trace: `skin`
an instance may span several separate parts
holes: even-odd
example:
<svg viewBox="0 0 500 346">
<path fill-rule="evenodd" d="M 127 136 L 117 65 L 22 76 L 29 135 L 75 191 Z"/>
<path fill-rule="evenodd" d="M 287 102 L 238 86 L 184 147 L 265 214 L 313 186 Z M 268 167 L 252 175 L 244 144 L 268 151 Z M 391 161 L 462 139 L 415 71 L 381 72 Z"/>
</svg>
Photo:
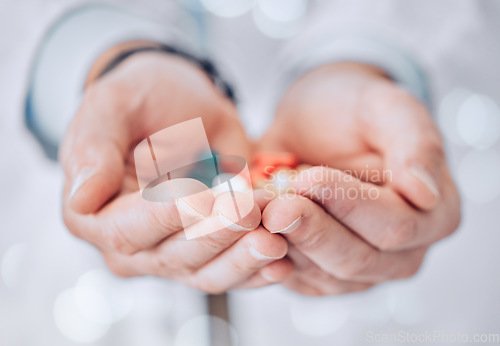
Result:
<svg viewBox="0 0 500 346">
<path fill-rule="evenodd" d="M 302 294 L 315 295 L 338 294 L 363 290 L 384 281 L 411 277 L 417 272 L 430 245 L 454 232 L 460 223 L 459 197 L 446 163 L 441 137 L 428 112 L 417 100 L 397 86 L 377 68 L 354 63 L 338 63 L 324 66 L 310 72 L 292 85 L 279 104 L 274 123 L 260 143 L 261 150 L 283 150 L 293 152 L 313 165 L 323 165 L 303 172 L 293 180 L 290 189 L 298 195 L 287 195 L 270 199 L 263 211 L 262 222 L 265 228 L 286 238 L 289 244 L 288 256 L 294 264 L 294 273 L 283 283 L 287 287 Z M 390 171 L 392 179 L 375 179 L 376 172 Z M 345 174 L 344 170 L 357 173 L 361 179 Z"/>
<path fill-rule="evenodd" d="M 141 53 L 129 58 L 104 77 L 95 79 L 104 65 L 119 52 L 145 42 L 129 42 L 112 48 L 98 59 L 90 71 L 82 103 L 66 135 L 60 154 L 66 177 L 63 210 L 65 223 L 74 235 L 98 247 L 112 272 L 121 276 L 153 275 L 176 280 L 209 293 L 217 293 L 236 288 L 253 288 L 281 282 L 291 290 L 308 295 L 338 294 L 362 290 L 386 280 L 409 277 L 416 272 L 429 246 L 452 232 L 459 223 L 459 199 L 447 169 L 439 134 L 424 107 L 396 86 L 379 69 L 359 64 L 332 64 L 314 70 L 293 84 L 280 102 L 273 125 L 258 143 L 250 144 L 238 119 L 234 105 L 223 96 L 200 69 L 178 57 L 155 53 Z M 136 144 L 149 135 L 169 126 L 201 115 L 211 147 L 219 153 L 240 155 L 248 159 L 253 150 L 286 150 L 297 154 L 301 160 L 316 165 L 361 171 L 370 166 L 370 173 L 387 169 L 392 171 L 393 181 L 372 183 L 355 179 L 346 182 L 342 173 L 331 175 L 332 168 L 316 167 L 304 172 L 293 183 L 294 195 L 287 198 L 270 196 L 261 190 L 255 192 L 254 211 L 237 223 L 245 231 L 225 229 L 192 241 L 184 241 L 184 235 L 177 208 L 173 204 L 148 202 L 139 195 L 133 160 L 133 150 Z M 189 200 L 189 204 L 209 219 L 220 214 L 234 220 L 229 196 L 205 194 Z M 368 185 L 380 193 L 376 200 L 325 198 L 325 187 L 333 188 L 339 186 L 360 191 Z M 415 177 L 411 167 L 424 168 L 424 180 Z M 191 227 L 201 227 L 193 217 Z"/>
<path fill-rule="evenodd" d="M 186 242 L 180 217 L 175 204 L 148 202 L 140 196 L 133 160 L 133 150 L 136 144 L 147 136 L 169 126 L 201 115 L 211 147 L 221 154 L 234 154 L 249 158 L 250 147 L 234 106 L 213 84 L 200 68 L 178 57 L 156 53 L 142 53 L 128 59 L 102 78 L 88 81 L 83 100 L 69 128 L 61 148 L 60 157 L 66 176 L 63 201 L 63 214 L 66 225 L 74 235 L 96 246 L 101 252 L 111 271 L 120 276 L 153 275 L 176 280 L 206 292 L 217 293 L 238 287 L 259 287 L 281 281 L 288 276 L 292 269 L 290 261 L 285 257 L 289 245 L 282 236 L 270 233 L 260 225 L 261 217 L 258 194 L 253 211 L 237 223 L 239 230 L 226 229 Z M 207 218 L 217 218 L 219 213 L 230 220 L 235 218 L 231 199 L 226 193 L 216 198 L 210 193 L 187 200 L 191 207 L 202 212 Z M 194 227 L 201 227 L 194 216 L 187 213 L 184 217 Z M 99 60 L 96 65 L 106 65 Z"/>
</svg>

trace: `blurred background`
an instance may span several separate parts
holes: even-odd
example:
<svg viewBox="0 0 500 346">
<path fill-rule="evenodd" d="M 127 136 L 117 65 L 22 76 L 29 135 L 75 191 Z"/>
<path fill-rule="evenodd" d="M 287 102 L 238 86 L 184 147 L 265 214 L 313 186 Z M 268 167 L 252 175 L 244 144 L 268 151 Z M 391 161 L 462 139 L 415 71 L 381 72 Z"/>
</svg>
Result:
<svg viewBox="0 0 500 346">
<path fill-rule="evenodd" d="M 91 345 L 198 345 L 205 345 L 207 316 L 201 293 L 160 279 L 150 278 L 117 279 L 107 271 L 97 251 L 91 246 L 75 238 L 66 230 L 61 217 L 61 195 L 63 176 L 59 165 L 46 159 L 39 145 L 25 127 L 23 115 L 29 70 L 37 45 L 50 24 L 76 1 L 0 0 L 0 345 L 70 345 L 83 343 Z M 455 344 L 457 334 L 500 334 L 500 108 L 500 80 L 498 64 L 500 31 L 498 25 L 488 28 L 490 36 L 482 37 L 483 24 L 466 22 L 467 35 L 456 34 L 463 44 L 462 56 L 452 54 L 443 47 L 436 69 L 441 69 L 434 80 L 434 114 L 445 138 L 450 166 L 462 195 L 463 221 L 457 233 L 432 247 L 420 272 L 410 280 L 384 284 L 367 292 L 340 297 L 302 298 L 279 287 L 230 293 L 233 336 L 240 345 L 364 345 L 371 334 L 405 331 L 415 333 L 438 332 L 450 338 L 435 345 Z M 214 30 L 223 32 L 230 28 L 237 35 L 257 37 L 264 53 L 252 59 L 253 68 L 265 71 L 267 60 L 280 40 L 297 33 L 306 12 L 305 1 L 289 1 L 287 11 L 268 5 L 251 5 L 252 1 L 235 1 L 233 6 L 219 7 L 217 1 L 203 0 L 203 5 L 208 17 L 225 17 L 225 22 Z M 243 113 L 256 114 L 257 119 L 267 118 L 263 108 L 267 90 L 264 85 L 259 95 L 250 95 L 250 87 L 242 87 Z M 260 83 L 250 68 L 233 77 L 250 85 Z M 157 1 L 152 9 L 159 17 L 165 9 Z M 246 95 L 263 102 L 250 105 L 245 103 Z M 134 5 L 133 0 L 122 3 Z"/>
</svg>

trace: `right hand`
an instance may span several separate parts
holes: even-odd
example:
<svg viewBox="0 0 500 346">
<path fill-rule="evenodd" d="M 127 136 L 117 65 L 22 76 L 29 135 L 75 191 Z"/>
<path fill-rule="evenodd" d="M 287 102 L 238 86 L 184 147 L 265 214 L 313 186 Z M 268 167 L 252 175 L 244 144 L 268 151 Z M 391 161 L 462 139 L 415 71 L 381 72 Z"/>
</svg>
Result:
<svg viewBox="0 0 500 346">
<path fill-rule="evenodd" d="M 82 102 L 68 130 L 60 152 L 60 157 L 66 176 L 63 201 L 63 212 L 65 223 L 74 235 L 95 245 L 101 252 L 111 271 L 120 276 L 153 275 L 176 280 L 207 292 L 216 293 L 237 287 L 257 287 L 284 280 L 291 271 L 291 264 L 285 257 L 288 245 L 282 236 L 272 234 L 260 226 L 261 212 L 257 202 L 250 214 L 233 226 L 191 241 L 184 241 L 182 224 L 175 205 L 148 201 L 141 197 L 134 168 L 133 149 L 138 142 L 157 131 L 201 115 L 212 149 L 221 154 L 232 154 L 248 158 L 250 147 L 238 118 L 236 108 L 213 84 L 203 71 L 180 57 L 152 52 L 138 54 L 129 58 L 103 77 L 88 84 Z M 224 194 L 215 199 L 211 193 L 200 200 L 190 200 L 191 205 L 207 217 L 216 217 L 220 212 L 229 219 L 233 218 L 231 204 Z"/>
</svg>

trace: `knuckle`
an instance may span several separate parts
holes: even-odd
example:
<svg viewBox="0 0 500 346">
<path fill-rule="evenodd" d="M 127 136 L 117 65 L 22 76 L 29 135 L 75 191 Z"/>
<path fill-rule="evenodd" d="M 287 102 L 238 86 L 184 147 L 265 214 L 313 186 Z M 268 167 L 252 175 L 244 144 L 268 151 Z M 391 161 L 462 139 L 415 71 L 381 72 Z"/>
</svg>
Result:
<svg viewBox="0 0 500 346">
<path fill-rule="evenodd" d="M 159 253 L 153 256 L 153 266 L 156 275 L 169 279 L 179 275 L 188 275 L 191 273 L 183 273 L 184 267 L 179 264 L 175 259 L 166 256 L 162 253 Z"/>
<path fill-rule="evenodd" d="M 208 234 L 201 239 L 199 241 L 203 241 L 204 247 L 212 253 L 218 253 L 220 252 L 227 247 L 227 241 L 228 240 L 223 237 L 221 237 L 220 232 L 216 232 L 214 233 Z"/>
<path fill-rule="evenodd" d="M 185 259 L 181 256 L 172 256 L 166 251 L 157 250 L 153 257 L 153 262 L 152 264 L 155 271 L 161 277 L 170 279 L 175 278 L 191 279 L 195 277 L 195 274 L 198 268 L 193 265 L 188 264 Z"/>
<path fill-rule="evenodd" d="M 303 250 L 315 249 L 325 244 L 326 239 L 328 230 L 323 228 L 319 228 L 321 229 L 313 230 L 312 232 L 308 232 L 298 244 L 296 244 L 297 247 Z"/>
<path fill-rule="evenodd" d="M 118 227 L 107 228 L 107 229 L 103 230 L 103 241 L 107 248 L 113 252 L 125 255 L 131 255 L 135 253 L 135 249 L 126 238 Z"/>
<path fill-rule="evenodd" d="M 376 260 L 374 252 L 370 251 L 365 251 L 359 255 L 354 261 L 349 262 L 349 264 L 345 264 L 339 271 L 336 275 L 339 279 L 349 281 L 353 280 L 357 278 L 366 274 L 372 266 L 374 261 Z"/>
<path fill-rule="evenodd" d="M 357 205 L 356 200 L 350 198 L 346 198 L 340 201 L 337 201 L 337 206 L 335 211 L 335 215 L 336 219 L 342 223 L 351 215 L 356 208 Z"/>
<path fill-rule="evenodd" d="M 232 270 L 236 273 L 237 276 L 246 276 L 249 274 L 249 270 L 250 271 L 258 269 L 258 266 L 254 264 L 255 265 L 249 264 L 245 264 L 240 261 L 236 260 L 236 261 L 231 262 L 231 266 Z"/>
<path fill-rule="evenodd" d="M 105 243 L 107 248 L 112 251 L 118 253 L 122 253 L 123 245 L 123 239 L 114 231 L 109 230 L 103 233 L 104 243 Z"/>
<path fill-rule="evenodd" d="M 411 218 L 406 218 L 399 221 L 389 225 L 384 231 L 381 237 L 381 239 L 376 245 L 380 250 L 385 251 L 398 250 L 407 246 L 412 243 L 415 238 L 417 234 L 417 223 L 415 219 Z"/>
<path fill-rule="evenodd" d="M 146 209 L 149 216 L 147 219 L 149 221 L 148 225 L 153 228 L 159 227 L 165 231 L 170 230 L 176 229 L 178 224 L 179 224 L 178 220 L 178 214 L 174 215 L 173 210 L 174 206 L 168 206 L 166 210 L 163 206 L 160 210 L 154 203 L 151 203 L 151 208 Z M 174 217 L 177 216 L 177 219 Z"/>
</svg>

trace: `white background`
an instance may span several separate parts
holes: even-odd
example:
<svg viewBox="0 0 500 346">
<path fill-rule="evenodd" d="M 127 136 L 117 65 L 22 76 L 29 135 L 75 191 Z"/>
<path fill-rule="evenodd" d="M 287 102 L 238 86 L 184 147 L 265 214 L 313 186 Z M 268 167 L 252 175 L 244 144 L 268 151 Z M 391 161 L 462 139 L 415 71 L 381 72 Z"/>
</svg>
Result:
<svg viewBox="0 0 500 346">
<path fill-rule="evenodd" d="M 493 102 L 500 105 L 499 32 L 494 15 L 481 6 L 488 1 L 472 2 L 484 12 L 464 12 L 465 17 L 455 23 L 455 31 L 449 29 L 449 37 L 441 37 L 441 45 L 431 69 L 435 74 L 435 116 L 445 134 L 451 169 L 459 184 L 463 198 L 463 222 L 456 234 L 432 247 L 420 272 L 412 280 L 386 284 L 362 294 L 328 298 L 302 298 L 278 287 L 231 294 L 234 329 L 240 345 L 364 345 L 368 333 L 394 333 L 398 331 L 456 333 L 500 333 L 500 228 L 498 215 L 500 211 L 500 130 L 498 126 L 500 114 Z M 39 146 L 24 126 L 23 112 L 29 66 L 37 45 L 50 22 L 69 5 L 67 1 L 0 0 L 0 337 L 0 345 L 72 345 L 75 340 L 88 340 L 90 345 L 200 345 L 202 319 L 192 319 L 204 313 L 201 294 L 170 282 L 151 278 L 116 280 L 107 273 L 96 250 L 71 236 L 62 223 L 60 210 L 62 178 L 60 166 L 45 159 Z M 248 58 L 246 70 L 233 78 L 246 84 L 242 89 L 242 113 L 249 128 L 250 113 L 263 123 L 267 120 L 265 87 L 259 88 L 266 73 L 254 73 L 271 68 L 266 64 L 277 42 L 257 29 L 250 13 L 236 18 L 216 20 L 213 27 L 214 32 L 234 36 L 224 38 L 237 44 L 237 34 L 249 39 L 255 54 Z M 161 14 L 162 6 L 157 4 L 156 12 Z M 439 338 L 435 345 L 447 344 Z M 465 3 L 458 0 L 455 6 L 460 7 Z"/>
</svg>

